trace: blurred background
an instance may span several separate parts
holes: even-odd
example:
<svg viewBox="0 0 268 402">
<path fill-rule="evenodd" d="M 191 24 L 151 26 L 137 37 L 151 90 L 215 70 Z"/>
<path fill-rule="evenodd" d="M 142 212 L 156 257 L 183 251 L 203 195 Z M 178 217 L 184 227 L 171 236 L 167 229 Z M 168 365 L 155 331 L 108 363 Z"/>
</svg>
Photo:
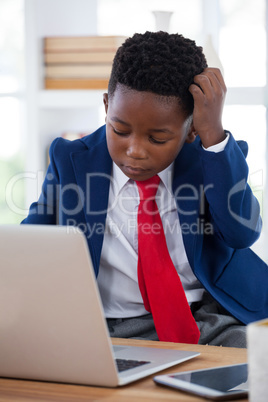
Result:
<svg viewBox="0 0 268 402">
<path fill-rule="evenodd" d="M 249 181 L 254 192 L 260 201 L 264 225 L 262 236 L 254 247 L 255 251 L 268 262 L 268 247 L 265 247 L 268 229 L 267 162 L 267 107 L 268 103 L 267 68 L 267 26 L 268 0 L 91 0 L 0 0 L 0 223 L 19 223 L 25 216 L 31 202 L 37 199 L 45 173 L 47 162 L 47 150 L 53 138 L 68 133 L 90 133 L 104 123 L 104 111 L 102 105 L 102 94 L 106 89 L 46 89 L 44 83 L 43 41 L 45 37 L 56 36 L 118 35 L 130 36 L 136 32 L 141 32 L 165 29 L 170 33 L 178 33 L 195 40 L 198 45 L 203 46 L 209 65 L 222 68 L 228 90 L 223 118 L 224 128 L 230 130 L 237 140 L 246 140 L 249 145 L 248 163 L 250 168 Z"/>
</svg>

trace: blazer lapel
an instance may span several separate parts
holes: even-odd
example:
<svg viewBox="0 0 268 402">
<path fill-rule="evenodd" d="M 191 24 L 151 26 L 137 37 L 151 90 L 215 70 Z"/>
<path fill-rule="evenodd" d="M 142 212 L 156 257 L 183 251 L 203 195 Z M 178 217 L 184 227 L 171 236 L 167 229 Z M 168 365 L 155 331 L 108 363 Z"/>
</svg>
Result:
<svg viewBox="0 0 268 402">
<path fill-rule="evenodd" d="M 86 229 L 86 235 L 90 248 L 95 270 L 97 275 L 98 270 L 102 246 L 106 220 L 111 176 L 112 162 L 107 148 L 106 139 L 89 148 L 82 151 L 72 153 L 71 157 L 80 196 L 83 206 L 87 228 Z"/>
<path fill-rule="evenodd" d="M 202 199 L 203 196 L 201 182 L 202 184 L 202 172 L 201 165 L 197 166 L 200 160 L 197 148 L 194 144 L 185 144 L 175 161 L 174 166 L 173 191 L 175 197 L 183 238 L 183 240 L 187 256 L 191 267 L 194 271 L 194 261 L 196 246 L 199 237 L 202 242 L 202 236 L 199 236 L 202 228 L 200 226 L 202 223 L 199 216 Z"/>
</svg>

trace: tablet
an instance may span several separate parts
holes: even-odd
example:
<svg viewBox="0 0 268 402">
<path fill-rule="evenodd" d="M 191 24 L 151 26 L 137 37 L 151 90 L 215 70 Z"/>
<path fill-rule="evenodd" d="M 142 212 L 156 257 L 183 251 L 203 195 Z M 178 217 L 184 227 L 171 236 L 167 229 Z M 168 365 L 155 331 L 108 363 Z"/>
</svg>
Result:
<svg viewBox="0 0 268 402">
<path fill-rule="evenodd" d="M 248 375 L 247 364 L 238 364 L 234 365 L 224 366 L 214 368 L 198 370 L 165 375 L 159 375 L 154 377 L 154 381 L 158 384 L 167 386 L 203 397 L 207 399 L 216 400 L 238 399 L 246 397 L 248 394 Z"/>
</svg>

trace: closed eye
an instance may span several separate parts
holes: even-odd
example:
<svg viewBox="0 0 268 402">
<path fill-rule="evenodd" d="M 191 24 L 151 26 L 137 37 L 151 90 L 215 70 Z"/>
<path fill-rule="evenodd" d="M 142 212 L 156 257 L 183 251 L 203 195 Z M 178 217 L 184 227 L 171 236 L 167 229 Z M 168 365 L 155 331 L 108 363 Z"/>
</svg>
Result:
<svg viewBox="0 0 268 402">
<path fill-rule="evenodd" d="M 117 131 L 114 127 L 113 129 L 114 133 L 118 135 L 124 136 L 129 134 L 129 133 Z"/>
<path fill-rule="evenodd" d="M 162 145 L 160 144 L 165 144 L 166 142 L 166 140 L 158 140 L 151 136 L 150 138 L 149 138 L 152 143 Z"/>
<path fill-rule="evenodd" d="M 164 140 L 159 140 L 155 138 L 151 135 L 149 136 L 149 140 L 151 143 L 159 145 L 164 144 L 168 141 Z M 130 134 L 129 132 L 120 131 L 116 130 L 112 125 L 112 129 L 115 134 L 121 136 L 126 136 Z"/>
</svg>

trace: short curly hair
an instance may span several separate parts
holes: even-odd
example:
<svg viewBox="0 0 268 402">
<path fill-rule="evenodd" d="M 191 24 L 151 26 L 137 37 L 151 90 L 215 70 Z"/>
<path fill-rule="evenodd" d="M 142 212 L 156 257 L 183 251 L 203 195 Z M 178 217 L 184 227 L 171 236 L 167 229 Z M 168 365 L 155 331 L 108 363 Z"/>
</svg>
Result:
<svg viewBox="0 0 268 402">
<path fill-rule="evenodd" d="M 116 89 L 117 84 L 121 84 L 131 89 L 139 91 L 149 91 L 167 97 L 176 97 L 184 110 L 190 115 L 193 111 L 193 99 L 188 89 L 193 82 L 194 76 L 200 74 L 207 66 L 207 62 L 202 47 L 197 46 L 195 41 L 185 38 L 179 34 L 169 34 L 163 31 L 155 32 L 148 31 L 143 34 L 136 33 L 125 41 L 118 49 L 114 58 L 108 89 L 109 98 L 113 96 Z"/>
</svg>

